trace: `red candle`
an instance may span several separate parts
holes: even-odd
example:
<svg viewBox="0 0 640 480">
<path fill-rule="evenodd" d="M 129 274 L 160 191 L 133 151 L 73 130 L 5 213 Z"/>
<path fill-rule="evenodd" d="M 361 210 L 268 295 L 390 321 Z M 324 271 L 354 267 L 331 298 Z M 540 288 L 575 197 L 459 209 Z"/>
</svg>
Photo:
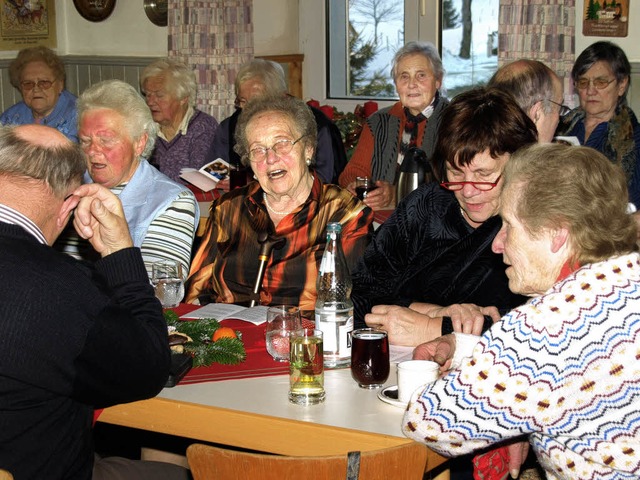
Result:
<svg viewBox="0 0 640 480">
<path fill-rule="evenodd" d="M 367 117 L 374 113 L 378 110 L 378 105 L 376 102 L 372 101 L 368 101 L 364 103 L 364 116 Z"/>
<path fill-rule="evenodd" d="M 334 108 L 328 105 L 324 105 L 320 107 L 320 110 L 331 120 L 333 120 L 334 116 Z"/>
<path fill-rule="evenodd" d="M 319 108 L 320 106 L 319 101 L 312 99 L 311 99 L 307 102 L 307 106 L 308 105 L 315 108 Z"/>
</svg>

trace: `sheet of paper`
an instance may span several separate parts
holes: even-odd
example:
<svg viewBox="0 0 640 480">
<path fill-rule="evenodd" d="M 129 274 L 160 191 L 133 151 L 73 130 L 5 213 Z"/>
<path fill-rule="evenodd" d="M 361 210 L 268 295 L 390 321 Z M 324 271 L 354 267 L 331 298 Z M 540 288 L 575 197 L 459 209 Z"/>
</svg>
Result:
<svg viewBox="0 0 640 480">
<path fill-rule="evenodd" d="M 232 304 L 212 303 L 179 317 L 181 318 L 190 319 L 209 318 L 213 318 L 219 321 L 229 318 L 246 321 L 257 325 L 265 322 L 266 318 L 267 306 L 259 306 L 248 308 Z"/>
<path fill-rule="evenodd" d="M 257 307 L 248 308 L 244 310 L 240 311 L 229 317 L 230 318 L 246 321 L 252 323 L 256 325 L 261 324 L 266 322 L 266 316 L 269 306 L 255 306 Z"/>
<path fill-rule="evenodd" d="M 559 143 L 563 143 L 576 146 L 580 146 L 580 143 L 577 137 L 573 136 L 558 136 L 554 137 L 554 142 Z"/>
<path fill-rule="evenodd" d="M 185 180 L 206 192 L 216 188 L 217 182 L 206 176 L 197 170 L 190 168 L 183 168 L 180 173 L 180 177 Z"/>
</svg>

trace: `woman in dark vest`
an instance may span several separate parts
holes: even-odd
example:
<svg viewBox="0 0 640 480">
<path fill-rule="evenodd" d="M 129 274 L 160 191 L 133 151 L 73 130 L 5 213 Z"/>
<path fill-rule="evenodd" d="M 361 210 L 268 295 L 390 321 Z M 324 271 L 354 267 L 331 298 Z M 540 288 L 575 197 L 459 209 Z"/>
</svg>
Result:
<svg viewBox="0 0 640 480">
<path fill-rule="evenodd" d="M 427 159 L 431 158 L 435 147 L 436 137 L 442 111 L 449 102 L 440 93 L 444 71 L 437 49 L 433 44 L 424 42 L 409 42 L 395 54 L 391 72 L 400 100 L 390 107 L 382 109 L 370 117 L 364 127 L 353 155 L 339 179 L 340 186 L 346 187 L 355 195 L 355 180 L 357 176 L 372 177 L 378 188 L 368 193 L 365 203 L 374 210 L 393 208 L 396 203 L 396 177 L 407 151 L 413 147 L 419 147 L 426 153 Z"/>
</svg>

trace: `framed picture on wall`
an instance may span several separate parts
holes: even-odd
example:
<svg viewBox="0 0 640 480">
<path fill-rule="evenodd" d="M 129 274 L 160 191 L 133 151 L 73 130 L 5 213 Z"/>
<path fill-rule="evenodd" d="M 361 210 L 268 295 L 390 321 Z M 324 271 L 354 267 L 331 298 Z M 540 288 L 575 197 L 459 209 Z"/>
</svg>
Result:
<svg viewBox="0 0 640 480">
<path fill-rule="evenodd" d="M 24 48 L 42 45 L 51 48 L 56 48 L 56 29 L 54 0 L 5 0 L 0 3 L 0 50 L 20 50 Z"/>
<path fill-rule="evenodd" d="M 613 37 L 626 37 L 628 34 L 629 4 L 629 0 L 584 0 L 583 28 L 583 35 L 588 36 Z"/>
</svg>

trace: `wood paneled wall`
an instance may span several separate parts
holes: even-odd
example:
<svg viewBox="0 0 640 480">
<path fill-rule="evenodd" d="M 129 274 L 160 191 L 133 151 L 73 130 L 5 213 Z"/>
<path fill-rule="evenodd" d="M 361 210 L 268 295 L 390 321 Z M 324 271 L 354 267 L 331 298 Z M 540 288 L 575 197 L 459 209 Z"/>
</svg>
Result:
<svg viewBox="0 0 640 480">
<path fill-rule="evenodd" d="M 112 79 L 119 79 L 131 84 L 139 90 L 139 75 L 143 68 L 157 58 L 155 57 L 110 57 L 88 56 L 61 56 L 65 64 L 66 82 L 66 87 L 71 93 L 78 95 L 88 86 L 103 80 Z M 20 92 L 12 86 L 9 79 L 8 67 L 11 60 L 0 60 L 0 112 L 4 110 L 21 100 Z"/>
<path fill-rule="evenodd" d="M 66 82 L 66 87 L 72 94 L 79 95 L 87 87 L 102 80 L 113 79 L 122 80 L 132 85 L 139 90 L 139 80 L 140 74 L 143 68 L 158 57 L 116 57 L 94 56 L 70 56 L 60 56 L 65 64 Z M 303 55 L 283 55 L 262 57 L 282 64 L 287 77 L 290 93 L 302 99 L 302 67 Z M 12 86 L 9 79 L 8 69 L 11 59 L 0 60 L 0 113 L 22 99 L 19 91 Z"/>
</svg>

